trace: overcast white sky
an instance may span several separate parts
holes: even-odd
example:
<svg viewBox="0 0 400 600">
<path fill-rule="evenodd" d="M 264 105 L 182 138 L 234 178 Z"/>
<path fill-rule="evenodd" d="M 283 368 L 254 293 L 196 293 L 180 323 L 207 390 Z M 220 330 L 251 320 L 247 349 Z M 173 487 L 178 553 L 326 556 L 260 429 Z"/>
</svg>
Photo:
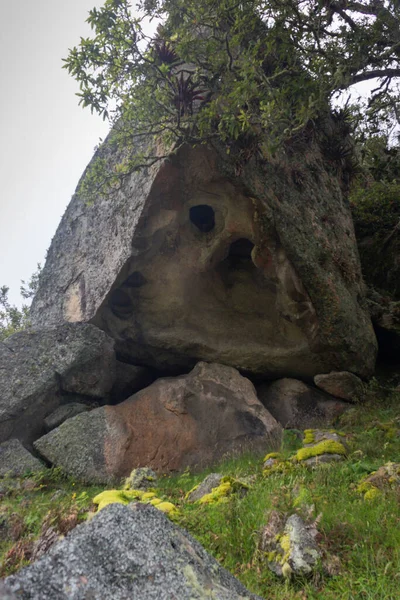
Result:
<svg viewBox="0 0 400 600">
<path fill-rule="evenodd" d="M 44 263 L 44 257 L 62 215 L 99 138 L 106 135 L 109 127 L 101 119 L 78 106 L 77 85 L 62 66 L 62 58 L 67 57 L 68 49 L 78 43 L 80 36 L 87 36 L 90 30 L 85 21 L 91 8 L 104 4 L 101 0 L 0 0 L 0 82 L 1 87 L 0 104 L 0 285 L 10 286 L 10 299 L 15 303 L 19 302 L 20 279 L 28 279 L 35 270 L 38 262 Z"/>
</svg>

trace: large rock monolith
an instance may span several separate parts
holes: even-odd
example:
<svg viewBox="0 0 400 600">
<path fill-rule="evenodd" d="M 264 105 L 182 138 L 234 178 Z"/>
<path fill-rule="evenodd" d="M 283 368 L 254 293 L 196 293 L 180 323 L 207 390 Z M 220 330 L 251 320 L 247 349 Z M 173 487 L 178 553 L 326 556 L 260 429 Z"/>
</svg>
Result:
<svg viewBox="0 0 400 600">
<path fill-rule="evenodd" d="M 304 147 L 281 155 L 281 161 L 262 161 L 256 153 L 244 159 L 204 146 L 182 148 L 169 159 L 128 177 L 116 193 L 89 203 L 78 192 L 72 199 L 53 240 L 32 307 L 33 322 L 38 326 L 68 322 L 93 322 L 115 339 L 118 357 L 126 362 L 145 365 L 175 374 L 193 367 L 200 360 L 223 363 L 255 375 L 276 378 L 284 376 L 311 378 L 318 373 L 347 370 L 365 377 L 373 372 L 377 344 L 364 301 L 364 288 L 350 210 L 343 195 L 340 168 L 335 171 L 315 141 L 306 141 Z"/>
</svg>

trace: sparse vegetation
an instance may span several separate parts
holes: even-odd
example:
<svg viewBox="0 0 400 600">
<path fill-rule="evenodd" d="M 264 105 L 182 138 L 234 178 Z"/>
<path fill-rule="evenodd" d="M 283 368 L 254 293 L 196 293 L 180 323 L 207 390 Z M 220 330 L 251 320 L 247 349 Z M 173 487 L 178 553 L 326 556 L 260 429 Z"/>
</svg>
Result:
<svg viewBox="0 0 400 600">
<path fill-rule="evenodd" d="M 400 393 L 387 391 L 374 382 L 369 391 L 369 401 L 363 405 L 356 405 L 343 415 L 338 425 L 349 450 L 345 461 L 308 469 L 299 462 L 290 460 L 300 446 L 298 431 L 286 431 L 280 457 L 290 468 L 270 473 L 267 478 L 263 473 L 263 456 L 248 455 L 227 460 L 213 469 L 234 480 L 244 481 L 249 487 L 246 494 L 233 493 L 222 502 L 206 503 L 191 503 L 186 500 L 187 493 L 212 470 L 194 475 L 188 471 L 176 476 L 164 476 L 157 481 L 155 491 L 158 498 L 174 503 L 180 511 L 172 516 L 176 522 L 190 531 L 224 566 L 238 577 L 249 589 L 270 600 L 319 599 L 327 600 L 368 598 L 393 600 L 397 597 L 400 574 L 400 518 L 399 513 L 400 491 L 398 486 L 387 487 L 370 499 L 358 490 L 366 476 L 388 462 L 400 462 Z M 29 561 L 35 548 L 42 546 L 50 526 L 59 534 L 64 534 L 96 509 L 91 500 L 103 489 L 98 486 L 86 486 L 63 476 L 59 470 L 53 470 L 44 475 L 22 480 L 21 486 L 6 494 L 2 499 L 0 548 L 3 555 L 2 574 L 9 574 Z M 318 516 L 319 543 L 326 558 L 325 564 L 310 580 L 292 580 L 285 583 L 268 569 L 266 558 L 258 548 L 259 533 L 272 509 L 282 514 L 298 512 L 304 517 L 315 520 Z"/>
<path fill-rule="evenodd" d="M 10 303 L 8 298 L 9 290 L 7 286 L 0 287 L 0 341 L 17 332 L 24 329 L 30 325 L 29 312 L 29 305 L 25 302 L 32 299 L 37 290 L 39 283 L 39 278 L 42 266 L 38 263 L 36 271 L 27 282 L 23 280 L 21 282 L 20 293 L 24 302 L 20 308 Z"/>
</svg>

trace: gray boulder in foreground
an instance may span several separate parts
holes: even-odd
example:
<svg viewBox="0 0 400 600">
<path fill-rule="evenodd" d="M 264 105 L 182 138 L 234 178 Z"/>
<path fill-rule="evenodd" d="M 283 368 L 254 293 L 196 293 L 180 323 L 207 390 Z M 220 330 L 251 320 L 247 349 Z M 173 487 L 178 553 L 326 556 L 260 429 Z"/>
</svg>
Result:
<svg viewBox="0 0 400 600">
<path fill-rule="evenodd" d="M 77 527 L 64 539 L 54 545 L 47 554 L 31 565 L 4 580 L 7 588 L 22 600 L 155 600 L 203 600 L 208 597 L 217 600 L 262 600 L 257 596 L 252 594 L 214 559 L 187 532 L 170 522 L 166 516 L 151 506 L 137 503 L 129 506 L 114 504 L 105 508 L 89 522 Z"/>
<path fill-rule="evenodd" d="M 109 392 L 114 382 L 115 374 L 115 362 L 114 343 L 105 333 L 93 325 L 67 323 L 53 329 L 27 330 L 14 334 L 0 344 L 0 442 L 12 438 L 16 438 L 29 445 L 42 433 L 44 419 L 60 405 L 62 394 L 69 393 L 80 394 L 94 398 L 102 398 Z"/>
<path fill-rule="evenodd" d="M 27 473 L 31 473 L 41 471 L 45 468 L 44 464 L 27 450 L 23 446 L 20 441 L 16 439 L 12 439 L 0 444 L 0 477 L 8 476 L 15 477 L 22 476 Z"/>
</svg>

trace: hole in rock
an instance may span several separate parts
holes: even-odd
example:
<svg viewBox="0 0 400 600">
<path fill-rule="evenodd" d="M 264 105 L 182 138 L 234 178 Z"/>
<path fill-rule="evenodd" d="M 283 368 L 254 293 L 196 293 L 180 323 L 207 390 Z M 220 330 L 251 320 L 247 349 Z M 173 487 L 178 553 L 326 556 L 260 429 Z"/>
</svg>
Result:
<svg viewBox="0 0 400 600">
<path fill-rule="evenodd" d="M 145 277 L 139 271 L 135 271 L 125 280 L 123 285 L 128 286 L 126 287 L 138 288 L 144 285 L 147 281 Z"/>
<path fill-rule="evenodd" d="M 131 316 L 133 309 L 133 304 L 131 299 L 129 295 L 121 289 L 116 289 L 112 294 L 110 300 L 110 307 L 113 313 L 117 316 L 121 318 L 125 318 Z"/>
<path fill-rule="evenodd" d="M 189 212 L 190 220 L 201 232 L 207 233 L 213 230 L 215 226 L 215 213 L 212 207 L 208 205 L 198 205 L 190 208 Z"/>
<path fill-rule="evenodd" d="M 254 245 L 251 241 L 245 238 L 240 238 L 231 244 L 229 251 L 228 258 L 229 263 L 230 267 L 235 268 L 239 268 L 244 267 L 249 265 L 249 261 L 253 265 L 251 255 Z"/>
</svg>

